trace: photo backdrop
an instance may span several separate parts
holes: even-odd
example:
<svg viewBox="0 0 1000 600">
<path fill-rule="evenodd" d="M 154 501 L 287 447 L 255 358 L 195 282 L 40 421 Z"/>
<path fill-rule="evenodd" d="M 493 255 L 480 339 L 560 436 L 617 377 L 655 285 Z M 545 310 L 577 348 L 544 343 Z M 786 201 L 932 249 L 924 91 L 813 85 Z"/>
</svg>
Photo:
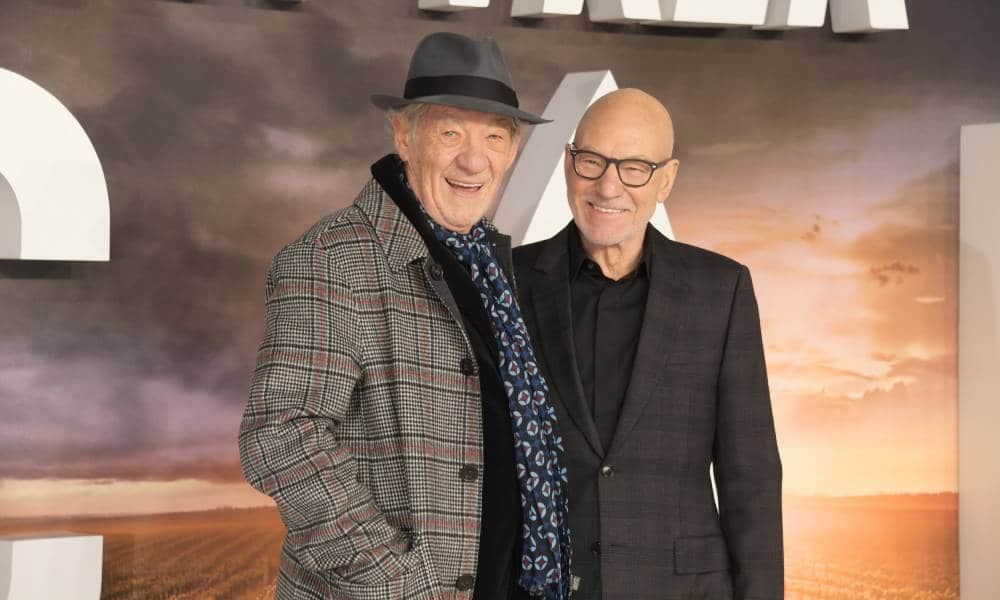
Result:
<svg viewBox="0 0 1000 600">
<path fill-rule="evenodd" d="M 674 115 L 681 171 L 668 207 L 676 238 L 729 255 L 751 267 L 759 300 L 784 477 L 787 598 L 958 598 L 956 384 L 958 145 L 961 124 L 1000 121 L 1000 80 L 995 75 L 1000 4 L 985 0 L 951 3 L 909 2 L 910 31 L 864 36 L 834 35 L 828 28 L 773 34 L 739 30 L 687 30 L 589 24 L 586 16 L 520 21 L 509 18 L 509 2 L 494 0 L 490 8 L 445 16 L 419 12 L 414 1 L 310 2 L 293 10 L 271 10 L 265 1 L 5 0 L 0 4 L 0 67 L 22 74 L 54 93 L 78 117 L 101 157 L 112 203 L 110 263 L 0 262 L 0 532 L 67 529 L 105 534 L 104 598 L 258 598 L 273 591 L 282 526 L 270 501 L 241 481 L 235 439 L 262 328 L 264 273 L 271 255 L 320 217 L 349 203 L 368 177 L 368 165 L 391 149 L 380 113 L 368 103 L 368 94 L 400 92 L 412 47 L 425 34 L 442 29 L 497 39 L 508 59 L 524 108 L 539 113 L 567 72 L 610 69 L 621 87 L 640 87 L 663 99 Z"/>
</svg>

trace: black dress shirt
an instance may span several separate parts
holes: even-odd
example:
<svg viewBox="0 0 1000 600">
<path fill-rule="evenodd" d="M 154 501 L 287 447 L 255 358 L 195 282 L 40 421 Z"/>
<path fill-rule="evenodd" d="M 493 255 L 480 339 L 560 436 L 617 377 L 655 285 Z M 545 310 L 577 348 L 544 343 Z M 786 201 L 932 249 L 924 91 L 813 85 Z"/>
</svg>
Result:
<svg viewBox="0 0 1000 600">
<path fill-rule="evenodd" d="M 435 236 L 412 191 L 402 182 L 403 164 L 397 155 L 389 155 L 372 165 L 372 173 L 421 236 L 428 248 L 431 259 L 441 265 L 445 280 L 461 313 L 464 327 L 474 352 L 480 381 L 483 416 L 484 459 L 482 477 L 482 515 L 478 561 L 473 596 L 474 600 L 527 600 L 527 596 L 516 583 L 520 573 L 519 559 L 522 512 L 515 469 L 513 432 L 507 397 L 499 371 L 499 359 L 495 336 L 478 292 L 468 271 L 458 260 Z M 512 271 L 509 261 L 497 255 L 509 278 Z"/>
<path fill-rule="evenodd" d="M 643 247 L 640 263 L 632 273 L 617 281 L 605 277 L 598 265 L 588 258 L 580 240 L 580 234 L 573 225 L 568 235 L 570 266 L 572 323 L 577 365 L 586 398 L 589 402 L 601 441 L 605 451 L 609 448 L 631 377 L 641 331 L 649 286 L 652 248 L 647 234 Z"/>
</svg>

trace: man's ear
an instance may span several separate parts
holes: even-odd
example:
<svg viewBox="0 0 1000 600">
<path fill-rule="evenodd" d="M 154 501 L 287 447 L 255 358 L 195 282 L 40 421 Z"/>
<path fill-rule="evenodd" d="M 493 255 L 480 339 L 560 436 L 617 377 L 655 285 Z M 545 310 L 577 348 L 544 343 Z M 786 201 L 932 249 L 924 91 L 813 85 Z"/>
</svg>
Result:
<svg viewBox="0 0 1000 600">
<path fill-rule="evenodd" d="M 392 116 L 391 124 L 393 133 L 393 141 L 397 153 L 404 162 L 409 161 L 411 135 L 410 134 L 410 124 L 403 116 L 397 113 Z"/>
<path fill-rule="evenodd" d="M 660 189 L 657 195 L 657 201 L 664 204 L 672 191 L 674 184 L 676 180 L 679 168 L 679 159 L 671 159 L 662 169 Z"/>
</svg>

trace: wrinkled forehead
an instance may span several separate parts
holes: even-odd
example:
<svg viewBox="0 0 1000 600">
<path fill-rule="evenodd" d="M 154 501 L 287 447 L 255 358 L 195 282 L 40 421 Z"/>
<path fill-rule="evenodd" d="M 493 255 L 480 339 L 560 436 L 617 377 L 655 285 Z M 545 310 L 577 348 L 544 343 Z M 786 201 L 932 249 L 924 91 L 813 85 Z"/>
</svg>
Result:
<svg viewBox="0 0 1000 600">
<path fill-rule="evenodd" d="M 423 122 L 430 124 L 448 123 L 464 128 L 476 126 L 497 127 L 513 132 L 517 132 L 517 124 L 513 117 L 474 110 L 442 105 L 430 104 L 424 116 Z"/>
</svg>

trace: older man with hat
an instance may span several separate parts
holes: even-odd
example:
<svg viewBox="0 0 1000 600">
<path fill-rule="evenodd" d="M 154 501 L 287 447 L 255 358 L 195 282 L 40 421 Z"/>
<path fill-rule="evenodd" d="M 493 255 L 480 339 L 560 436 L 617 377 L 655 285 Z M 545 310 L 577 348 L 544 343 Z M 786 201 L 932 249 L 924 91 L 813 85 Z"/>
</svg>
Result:
<svg viewBox="0 0 1000 600">
<path fill-rule="evenodd" d="M 267 274 L 264 332 L 240 433 L 241 463 L 248 482 L 274 499 L 286 527 L 276 598 L 346 598 L 356 600 L 471 598 L 478 600 L 526 598 L 566 599 L 570 593 L 570 552 L 562 448 L 545 380 L 539 372 L 513 287 L 509 240 L 483 218 L 518 151 L 522 125 L 547 122 L 520 109 L 503 57 L 493 40 L 475 41 L 457 34 L 437 33 L 423 39 L 413 54 L 403 96 L 372 96 L 373 103 L 387 111 L 396 151 L 373 164 L 372 177 L 349 207 L 327 216 L 276 255 Z"/>
</svg>

